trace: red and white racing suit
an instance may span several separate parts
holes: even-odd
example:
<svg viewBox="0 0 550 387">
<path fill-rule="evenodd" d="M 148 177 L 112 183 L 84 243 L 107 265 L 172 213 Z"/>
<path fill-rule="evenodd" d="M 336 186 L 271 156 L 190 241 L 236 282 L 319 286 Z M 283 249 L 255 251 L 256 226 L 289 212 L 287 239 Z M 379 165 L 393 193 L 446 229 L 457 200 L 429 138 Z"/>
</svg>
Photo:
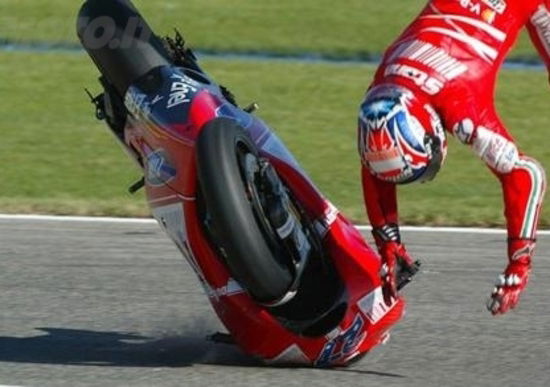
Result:
<svg viewBox="0 0 550 387">
<path fill-rule="evenodd" d="M 406 87 L 432 106 L 440 116 L 446 129 L 451 132 L 463 143 L 471 146 L 499 179 L 502 187 L 509 242 L 508 254 L 510 261 L 526 256 L 531 257 L 534 247 L 538 218 L 545 189 L 545 172 L 537 162 L 518 151 L 513 139 L 497 115 L 494 104 L 494 92 L 497 73 L 522 28 L 526 27 L 533 42 L 546 65 L 550 68 L 550 0 L 430 0 L 422 12 L 386 51 L 371 87 L 381 84 L 393 84 Z M 398 217 L 395 185 L 377 179 L 363 167 L 363 184 L 365 201 L 370 222 L 376 228 L 398 223 Z"/>
</svg>

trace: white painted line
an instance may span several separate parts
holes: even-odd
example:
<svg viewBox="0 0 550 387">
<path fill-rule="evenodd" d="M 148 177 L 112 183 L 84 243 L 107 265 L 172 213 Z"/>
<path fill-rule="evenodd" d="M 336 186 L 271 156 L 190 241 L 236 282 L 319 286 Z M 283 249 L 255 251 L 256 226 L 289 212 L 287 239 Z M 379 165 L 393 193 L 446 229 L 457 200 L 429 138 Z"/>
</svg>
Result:
<svg viewBox="0 0 550 387">
<path fill-rule="evenodd" d="M 155 224 L 156 220 L 149 218 L 125 218 L 103 217 L 66 216 L 39 215 L 0 214 L 0 220 L 46 221 L 67 222 L 109 223 L 130 224 Z M 400 229 L 405 232 L 424 232 L 447 233 L 461 233 L 484 234 L 506 234 L 506 230 L 502 229 L 465 227 L 434 227 L 412 226 L 401 226 Z M 367 225 L 357 225 L 357 229 L 361 231 L 369 231 L 373 228 Z M 537 235 L 550 235 L 550 230 L 539 230 Z"/>
<path fill-rule="evenodd" d="M 505 234 L 506 230 L 502 229 L 480 228 L 458 227 L 438 227 L 416 226 L 399 226 L 400 231 L 411 232 L 425 232 L 458 233 L 471 233 L 494 234 Z M 361 231 L 371 231 L 373 227 L 366 225 L 361 225 L 356 228 Z"/>
<path fill-rule="evenodd" d="M 439 227 L 417 226 L 399 226 L 400 231 L 409 232 L 422 232 L 445 233 L 450 233 L 491 234 L 505 235 L 508 232 L 504 229 L 492 228 L 460 227 Z M 360 226 L 356 226 L 358 230 L 363 231 L 372 231 L 372 226 L 358 225 Z M 537 233 L 539 235 L 550 235 L 550 230 L 538 230 Z"/>
<path fill-rule="evenodd" d="M 70 222 L 78 222 L 101 223 L 122 223 L 153 224 L 157 222 L 151 218 L 124 218 L 102 217 L 67 216 L 36 215 L 22 215 L 0 214 L 0 220 L 13 220 L 36 221 L 47 221 Z"/>
</svg>

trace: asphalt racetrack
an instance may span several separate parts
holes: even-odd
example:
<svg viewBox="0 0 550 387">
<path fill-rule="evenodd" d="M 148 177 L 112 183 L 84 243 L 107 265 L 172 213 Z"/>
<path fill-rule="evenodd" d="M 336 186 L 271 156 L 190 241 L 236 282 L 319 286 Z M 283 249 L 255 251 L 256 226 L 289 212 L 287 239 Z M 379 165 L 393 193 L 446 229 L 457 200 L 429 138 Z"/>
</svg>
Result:
<svg viewBox="0 0 550 387">
<path fill-rule="evenodd" d="M 423 271 L 407 289 L 408 315 L 394 330 L 389 343 L 349 368 L 330 370 L 266 367 L 243 355 L 231 345 L 212 343 L 206 336 L 222 329 L 193 273 L 155 223 L 103 223 L 32 220 L 0 220 L 0 385 L 33 386 L 407 386 L 550 386 L 550 236 L 540 237 L 537 257 L 530 286 L 518 310 L 500 318 L 492 318 L 483 306 L 498 273 L 505 265 L 504 234 L 404 232 L 410 252 L 423 260 Z"/>
</svg>

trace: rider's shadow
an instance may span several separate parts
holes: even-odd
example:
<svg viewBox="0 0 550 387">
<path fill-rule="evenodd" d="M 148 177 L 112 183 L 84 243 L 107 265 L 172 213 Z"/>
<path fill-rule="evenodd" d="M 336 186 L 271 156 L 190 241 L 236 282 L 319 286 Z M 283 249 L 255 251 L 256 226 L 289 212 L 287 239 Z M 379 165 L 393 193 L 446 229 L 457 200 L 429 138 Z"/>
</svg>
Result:
<svg viewBox="0 0 550 387">
<path fill-rule="evenodd" d="M 236 346 L 214 343 L 202 337 L 171 337 L 156 339 L 134 334 L 111 332 L 99 332 L 83 330 L 52 328 L 36 328 L 45 333 L 32 337 L 19 338 L 15 337 L 0 337 L 0 362 L 77 365 L 137 367 L 176 367 L 189 366 L 195 364 L 209 364 L 243 366 L 257 366 L 261 364 L 255 359 L 248 357 L 238 350 Z"/>
</svg>

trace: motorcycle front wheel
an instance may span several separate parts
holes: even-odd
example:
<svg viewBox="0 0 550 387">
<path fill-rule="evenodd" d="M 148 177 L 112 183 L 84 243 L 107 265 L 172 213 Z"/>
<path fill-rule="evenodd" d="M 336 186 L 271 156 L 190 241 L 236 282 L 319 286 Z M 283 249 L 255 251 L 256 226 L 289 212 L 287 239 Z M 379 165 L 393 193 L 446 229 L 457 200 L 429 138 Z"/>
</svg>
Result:
<svg viewBox="0 0 550 387">
<path fill-rule="evenodd" d="M 258 200 L 254 177 L 260 166 L 260 158 L 255 145 L 245 130 L 234 120 L 221 117 L 208 122 L 202 130 L 197 143 L 197 170 L 201 193 L 205 206 L 209 232 L 217 245 L 231 274 L 248 292 L 257 302 L 269 304 L 284 298 L 293 284 L 294 276 L 292 264 L 277 243 L 276 237 L 263 213 Z"/>
</svg>

